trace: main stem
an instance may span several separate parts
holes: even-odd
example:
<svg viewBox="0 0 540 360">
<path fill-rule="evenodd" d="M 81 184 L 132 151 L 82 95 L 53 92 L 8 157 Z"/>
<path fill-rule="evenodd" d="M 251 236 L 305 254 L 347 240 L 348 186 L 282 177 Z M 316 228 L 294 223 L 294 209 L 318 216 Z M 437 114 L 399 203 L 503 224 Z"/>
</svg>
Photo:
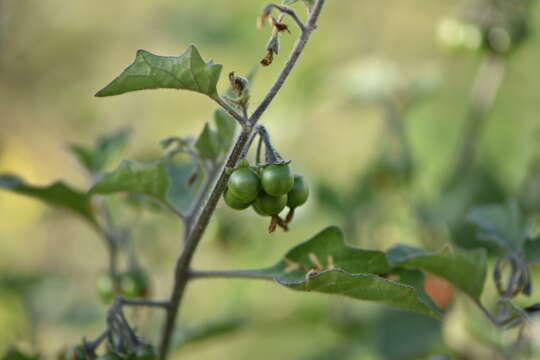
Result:
<svg viewBox="0 0 540 360">
<path fill-rule="evenodd" d="M 190 279 L 190 266 L 193 256 L 204 233 L 211 217 L 225 188 L 228 177 L 226 169 L 235 167 L 243 154 L 247 151 L 257 131 L 256 125 L 262 115 L 280 90 L 299 58 L 315 28 L 325 0 L 318 0 L 310 15 L 305 29 L 297 41 L 291 54 L 275 82 L 264 99 L 249 119 L 248 126 L 244 127 L 227 157 L 204 205 L 199 209 L 195 209 L 197 214 L 192 221 L 187 222 L 184 233 L 185 245 L 176 263 L 173 289 L 167 310 L 165 322 L 163 327 L 160 348 L 160 359 L 165 360 L 167 357 L 178 314 L 187 284 Z"/>
</svg>

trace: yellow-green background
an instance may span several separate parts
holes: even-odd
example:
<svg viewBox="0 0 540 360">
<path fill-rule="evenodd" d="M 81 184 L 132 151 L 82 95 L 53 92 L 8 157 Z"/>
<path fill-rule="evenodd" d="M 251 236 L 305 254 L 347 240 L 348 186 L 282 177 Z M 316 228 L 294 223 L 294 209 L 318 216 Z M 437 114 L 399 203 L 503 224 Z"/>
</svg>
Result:
<svg viewBox="0 0 540 360">
<path fill-rule="evenodd" d="M 163 0 L 159 1 L 64 1 L 0 0 L 0 172 L 11 171 L 36 184 L 47 184 L 60 178 L 84 190 L 89 184 L 79 164 L 66 152 L 66 142 L 91 143 L 96 136 L 127 126 L 133 129 L 131 145 L 125 156 L 146 157 L 159 155 L 159 140 L 170 135 L 198 134 L 206 120 L 210 120 L 215 104 L 199 94 L 169 90 L 142 92 L 99 100 L 92 95 L 130 63 L 139 47 L 161 55 L 178 55 L 191 43 L 197 44 L 203 56 L 224 65 L 224 72 L 245 73 L 262 58 L 270 29 L 256 30 L 256 18 L 266 1 Z M 449 163 L 466 110 L 468 91 L 481 56 L 474 53 L 451 54 L 442 50 L 433 36 L 439 19 L 453 14 L 458 2 L 415 0 L 389 1 L 328 0 L 320 25 L 293 74 L 262 120 L 283 156 L 293 161 L 293 166 L 315 184 L 322 178 L 339 189 L 349 185 L 382 145 L 382 112 L 375 106 L 345 101 L 342 69 L 367 57 L 387 58 L 409 75 L 425 68 L 438 70 L 443 87 L 408 116 L 407 127 L 421 175 L 416 188 L 432 194 Z M 0 354 L 10 342 L 29 343 L 33 333 L 35 346 L 50 355 L 64 345 L 78 342 L 82 336 L 95 337 L 104 326 L 106 306 L 100 305 L 95 295 L 94 278 L 106 265 L 106 253 L 98 236 L 82 222 L 27 198 L 0 192 L 0 273 L 39 273 L 47 278 L 30 297 L 37 313 L 24 315 L 18 296 L 0 296 Z M 230 314 L 249 314 L 250 322 L 239 332 L 185 348 L 182 359 L 297 359 L 339 341 L 339 336 L 324 318 L 349 305 L 368 316 L 384 308 L 313 294 L 294 293 L 269 282 L 229 281 L 199 281 L 189 287 L 180 321 L 198 322 Z M 540 47 L 536 29 L 531 39 L 509 60 L 508 73 L 480 144 L 483 155 L 495 160 L 502 181 L 511 189 L 516 189 L 536 148 L 540 101 L 539 73 Z M 300 214 L 288 233 L 265 234 L 266 221 L 251 214 L 236 215 L 219 204 L 219 216 L 245 229 L 226 241 L 232 246 L 224 248 L 215 240 L 216 222 L 212 222 L 194 262 L 196 266 L 210 268 L 236 268 L 266 266 L 276 261 L 288 248 L 341 219 L 312 202 Z M 144 214 L 134 231 L 137 246 L 155 282 L 154 296 L 161 298 L 168 295 L 174 261 L 180 248 L 180 227 L 172 217 Z M 283 35 L 282 53 L 271 67 L 261 69 L 253 86 L 252 103 L 256 105 L 277 74 L 297 33 L 293 28 L 293 35 Z M 399 241 L 411 241 L 412 229 L 390 224 L 376 232 L 384 238 L 348 239 L 353 243 L 383 248 Z M 147 337 L 161 318 L 160 309 L 136 314 Z M 540 27 L 540 8 L 536 7 L 532 19 Z M 221 90 L 227 86 L 225 76 L 220 83 Z M 366 358 L 378 358 L 367 351 Z"/>
</svg>

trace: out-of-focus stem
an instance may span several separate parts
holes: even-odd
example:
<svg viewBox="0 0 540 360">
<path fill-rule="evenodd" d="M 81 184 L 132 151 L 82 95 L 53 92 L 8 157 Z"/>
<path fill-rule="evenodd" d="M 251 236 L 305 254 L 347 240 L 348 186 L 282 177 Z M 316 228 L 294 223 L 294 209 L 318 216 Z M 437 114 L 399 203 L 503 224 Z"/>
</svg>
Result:
<svg viewBox="0 0 540 360">
<path fill-rule="evenodd" d="M 500 56 L 493 54 L 486 54 L 478 70 L 471 90 L 469 104 L 464 127 L 461 132 L 458 147 L 458 154 L 456 158 L 455 164 L 449 178 L 448 184 L 453 184 L 461 178 L 475 162 L 477 148 L 485 121 L 488 117 L 490 111 L 493 107 L 498 93 L 503 81 L 505 75 L 506 65 L 505 59 Z"/>
</svg>

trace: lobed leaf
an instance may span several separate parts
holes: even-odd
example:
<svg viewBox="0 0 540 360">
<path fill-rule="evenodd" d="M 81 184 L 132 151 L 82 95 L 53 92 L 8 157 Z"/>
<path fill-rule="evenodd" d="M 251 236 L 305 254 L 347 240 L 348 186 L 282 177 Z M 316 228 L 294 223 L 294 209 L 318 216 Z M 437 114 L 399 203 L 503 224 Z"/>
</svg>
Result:
<svg viewBox="0 0 540 360">
<path fill-rule="evenodd" d="M 446 248 L 437 253 L 427 253 L 419 249 L 405 245 L 397 245 L 387 252 L 388 259 L 392 266 L 413 269 L 423 270 L 432 273 L 449 281 L 455 286 L 476 299 L 480 298 L 486 278 L 486 253 L 484 249 L 480 249 L 467 251 L 458 249 L 452 249 Z"/>
<path fill-rule="evenodd" d="M 264 270 L 265 274 L 272 274 L 278 279 L 285 281 L 296 281 L 304 279 L 306 274 L 309 270 L 316 269 L 320 270 L 336 268 L 351 273 L 361 273 L 384 274 L 389 273 L 390 267 L 383 251 L 371 250 L 367 250 L 351 246 L 345 243 L 343 232 L 338 227 L 332 226 L 325 229 L 307 241 L 298 245 L 293 248 L 285 255 L 284 259 L 272 267 Z"/>
<path fill-rule="evenodd" d="M 133 63 L 129 66 L 116 78 L 104 88 L 97 92 L 96 96 L 101 97 L 117 95 L 133 91 L 165 88 L 190 90 L 204 94 L 214 98 L 218 96 L 216 87 L 221 73 L 222 65 L 214 64 L 212 60 L 205 62 L 196 47 L 192 45 L 179 57 L 167 57 L 155 55 L 145 50 L 139 50 Z"/>
<path fill-rule="evenodd" d="M 272 275 L 278 283 L 295 290 L 304 291 L 312 291 L 347 296 L 361 300 L 375 301 L 439 318 L 440 316 L 437 308 L 423 298 L 421 293 L 412 286 L 402 283 L 386 279 L 377 274 L 388 274 L 391 270 L 385 253 L 377 250 L 367 250 L 351 246 L 345 243 L 343 233 L 339 228 L 333 226 L 325 229 L 312 238 L 290 250 L 281 261 L 274 266 L 263 270 L 259 270 L 260 274 Z"/>
<path fill-rule="evenodd" d="M 187 183 L 194 169 L 194 165 L 190 164 L 179 164 L 167 159 L 148 163 L 141 163 L 125 160 L 113 171 L 105 174 L 90 190 L 90 194 L 104 194 L 125 193 L 146 195 L 158 200 L 166 205 L 176 212 L 187 211 L 195 194 L 197 187 L 197 183 L 190 186 Z"/>
<path fill-rule="evenodd" d="M 286 281 L 278 279 L 281 284 L 294 290 L 303 291 L 310 291 L 345 296 L 360 300 L 375 301 L 406 310 L 420 313 L 440 319 L 441 315 L 425 303 L 419 296 L 415 288 L 407 285 L 390 280 L 385 279 L 377 275 L 371 274 L 353 274 L 337 269 L 316 274 L 308 279 L 300 281 Z"/>
<path fill-rule="evenodd" d="M 91 197 L 87 194 L 73 188 L 63 182 L 58 181 L 48 186 L 35 186 L 27 184 L 23 179 L 14 175 L 6 174 L 0 176 L 0 188 L 31 197 L 41 201 L 51 206 L 68 210 L 80 216 L 91 223 L 95 225 L 95 220 L 91 204 Z"/>
</svg>

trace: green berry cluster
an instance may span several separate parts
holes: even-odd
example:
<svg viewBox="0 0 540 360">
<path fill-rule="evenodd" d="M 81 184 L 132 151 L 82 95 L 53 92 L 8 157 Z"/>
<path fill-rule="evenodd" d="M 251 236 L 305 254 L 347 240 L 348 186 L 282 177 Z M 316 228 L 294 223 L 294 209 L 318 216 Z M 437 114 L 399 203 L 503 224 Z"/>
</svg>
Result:
<svg viewBox="0 0 540 360">
<path fill-rule="evenodd" d="M 231 208 L 237 210 L 244 210 L 251 206 L 258 215 L 265 216 L 269 216 L 281 226 L 285 229 L 287 224 L 292 220 L 292 216 L 294 209 L 304 204 L 307 200 L 309 196 L 309 189 L 302 176 L 298 175 L 293 175 L 289 166 L 287 163 L 279 163 L 254 167 L 249 165 L 246 161 L 242 161 L 241 165 L 232 172 L 228 181 L 224 196 L 225 203 Z M 286 221 L 281 220 L 278 215 L 286 208 L 291 209 Z"/>
</svg>

